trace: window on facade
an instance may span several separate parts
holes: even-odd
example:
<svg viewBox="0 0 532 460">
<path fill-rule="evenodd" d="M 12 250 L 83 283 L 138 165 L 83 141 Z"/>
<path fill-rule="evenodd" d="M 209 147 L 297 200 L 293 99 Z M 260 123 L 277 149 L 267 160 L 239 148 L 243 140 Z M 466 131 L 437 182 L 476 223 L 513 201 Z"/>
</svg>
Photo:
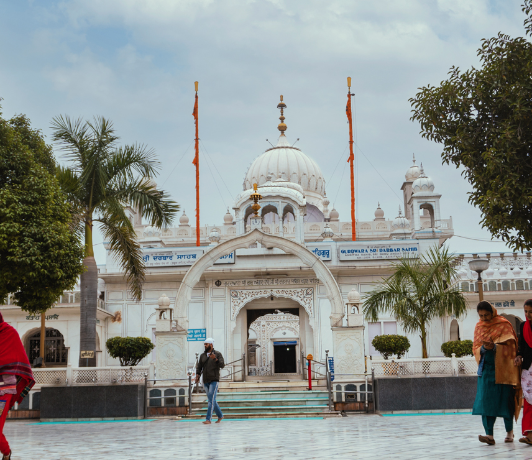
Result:
<svg viewBox="0 0 532 460">
<path fill-rule="evenodd" d="M 454 318 L 451 322 L 450 329 L 450 341 L 455 341 L 460 340 L 459 329 L 458 321 Z"/>
<path fill-rule="evenodd" d="M 461 290 L 465 292 L 469 292 L 469 283 L 467 282 L 462 282 L 461 285 Z"/>
<path fill-rule="evenodd" d="M 64 345 L 64 339 L 62 334 L 58 330 L 52 329 L 47 329 L 45 337 L 45 349 L 44 358 L 45 364 L 56 365 L 67 364 L 67 350 Z M 40 357 L 40 346 L 41 332 L 38 331 L 29 338 L 29 348 L 28 356 L 31 364 L 36 358 Z"/>
<path fill-rule="evenodd" d="M 522 280 L 517 280 L 515 284 L 516 288 L 516 290 L 524 290 L 524 281 Z"/>
<path fill-rule="evenodd" d="M 510 289 L 510 281 L 503 281 L 502 284 L 502 290 L 505 291 L 509 291 Z"/>
<path fill-rule="evenodd" d="M 497 289 L 497 285 L 495 281 L 489 281 L 488 285 L 489 287 L 489 291 L 496 291 Z"/>
</svg>

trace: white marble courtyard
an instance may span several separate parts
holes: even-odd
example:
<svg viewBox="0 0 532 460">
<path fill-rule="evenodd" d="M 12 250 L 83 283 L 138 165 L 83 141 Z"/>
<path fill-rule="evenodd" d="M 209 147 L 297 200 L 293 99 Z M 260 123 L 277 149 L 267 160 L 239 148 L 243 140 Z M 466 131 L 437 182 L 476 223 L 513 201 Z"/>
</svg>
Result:
<svg viewBox="0 0 532 460">
<path fill-rule="evenodd" d="M 423 459 L 532 459 L 532 447 L 517 442 L 519 430 L 514 443 L 505 444 L 502 420 L 498 420 L 495 427 L 496 446 L 481 445 L 477 439 L 482 430 L 480 417 L 464 414 L 454 415 L 384 416 L 374 415 L 351 415 L 346 418 L 312 419 L 270 419 L 234 421 L 226 420 L 222 424 L 206 426 L 198 422 L 181 422 L 165 419 L 150 421 L 74 423 L 68 424 L 38 424 L 27 421 L 10 421 L 6 424 L 5 433 L 11 444 L 14 460 L 69 460 L 184 459 L 262 459 L 382 459 L 406 460 Z"/>
</svg>

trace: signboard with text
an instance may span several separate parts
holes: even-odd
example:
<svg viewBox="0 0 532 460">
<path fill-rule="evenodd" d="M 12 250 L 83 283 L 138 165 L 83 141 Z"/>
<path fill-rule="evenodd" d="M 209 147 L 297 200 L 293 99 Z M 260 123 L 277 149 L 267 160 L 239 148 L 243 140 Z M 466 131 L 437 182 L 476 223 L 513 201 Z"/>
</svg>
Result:
<svg viewBox="0 0 532 460">
<path fill-rule="evenodd" d="M 362 260 L 383 259 L 397 259 L 406 256 L 415 257 L 419 257 L 419 243 L 415 242 L 402 242 L 384 243 L 352 243 L 339 246 L 339 257 L 340 261 Z"/>
<path fill-rule="evenodd" d="M 328 360 L 329 369 L 331 377 L 331 381 L 334 381 L 334 359 L 333 357 L 329 357 Z"/>
<path fill-rule="evenodd" d="M 189 266 L 194 264 L 204 253 L 204 249 L 200 248 L 143 248 L 143 259 L 146 267 L 184 266 Z M 214 263 L 216 264 L 231 264 L 235 263 L 235 253 L 233 252 L 223 256 Z"/>
<path fill-rule="evenodd" d="M 309 251 L 310 251 L 317 256 L 322 260 L 328 261 L 331 260 L 332 252 L 332 246 L 330 245 L 311 245 L 307 244 L 306 246 Z"/>
<path fill-rule="evenodd" d="M 204 342 L 206 339 L 206 329 L 204 328 L 202 329 L 188 329 L 187 341 L 195 341 Z"/>
</svg>

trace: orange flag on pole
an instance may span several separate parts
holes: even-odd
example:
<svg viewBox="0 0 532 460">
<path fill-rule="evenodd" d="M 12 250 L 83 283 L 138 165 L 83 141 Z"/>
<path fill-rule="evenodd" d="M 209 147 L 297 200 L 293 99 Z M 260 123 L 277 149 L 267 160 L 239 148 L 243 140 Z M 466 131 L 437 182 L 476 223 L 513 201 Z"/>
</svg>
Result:
<svg viewBox="0 0 532 460">
<path fill-rule="evenodd" d="M 195 156 L 193 162 L 196 168 L 196 246 L 200 246 L 200 202 L 199 179 L 199 142 L 198 119 L 198 82 L 195 82 L 195 103 L 193 113 L 195 124 Z"/>
</svg>

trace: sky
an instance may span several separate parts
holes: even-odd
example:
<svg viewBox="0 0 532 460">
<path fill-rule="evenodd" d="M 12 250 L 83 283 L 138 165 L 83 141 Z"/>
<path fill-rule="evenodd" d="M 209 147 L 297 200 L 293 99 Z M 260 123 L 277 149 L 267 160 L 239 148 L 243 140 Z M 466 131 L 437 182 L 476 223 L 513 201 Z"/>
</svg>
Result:
<svg viewBox="0 0 532 460">
<path fill-rule="evenodd" d="M 411 121 L 410 99 L 420 87 L 442 82 L 453 65 L 465 69 L 478 65 L 477 51 L 483 38 L 493 37 L 500 31 L 513 36 L 524 36 L 521 0 L 302 0 L 128 0 L 18 1 L 0 0 L 0 93 L 3 118 L 25 113 L 51 143 L 51 119 L 59 114 L 88 119 L 100 115 L 112 120 L 123 144 L 142 143 L 154 149 L 160 162 L 160 175 L 155 179 L 193 220 L 195 203 L 193 153 L 194 126 L 193 122 L 194 82 L 199 80 L 201 223 L 218 225 L 240 191 L 248 165 L 278 139 L 278 96 L 284 95 L 288 139 L 319 164 L 326 180 L 327 196 L 345 222 L 350 217 L 350 190 L 348 165 L 348 128 L 345 110 L 347 95 L 346 76 L 353 78 L 356 143 L 356 200 L 358 220 L 372 220 L 379 201 L 387 219 L 395 218 L 403 201 L 400 189 L 414 152 L 441 195 L 441 218 L 453 217 L 455 236 L 448 243 L 454 253 L 510 252 L 502 242 L 492 241 L 489 233 L 480 226 L 481 213 L 468 202 L 469 183 L 454 166 L 441 165 L 441 145 L 421 139 L 419 123 Z M 95 236 L 97 264 L 105 264 L 105 252 L 100 235 Z"/>
</svg>

